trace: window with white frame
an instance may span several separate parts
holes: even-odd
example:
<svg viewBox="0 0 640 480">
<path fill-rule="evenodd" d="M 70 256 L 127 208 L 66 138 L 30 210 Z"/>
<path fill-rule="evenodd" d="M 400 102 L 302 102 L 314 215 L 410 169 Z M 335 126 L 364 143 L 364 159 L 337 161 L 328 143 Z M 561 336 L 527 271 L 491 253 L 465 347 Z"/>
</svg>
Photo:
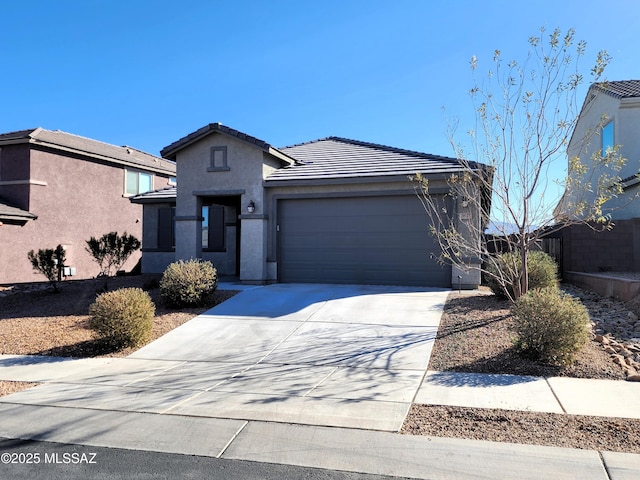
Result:
<svg viewBox="0 0 640 480">
<path fill-rule="evenodd" d="M 151 191 L 153 188 L 153 175 L 151 174 L 142 172 L 127 170 L 126 172 L 125 195 L 135 195 Z"/>
</svg>

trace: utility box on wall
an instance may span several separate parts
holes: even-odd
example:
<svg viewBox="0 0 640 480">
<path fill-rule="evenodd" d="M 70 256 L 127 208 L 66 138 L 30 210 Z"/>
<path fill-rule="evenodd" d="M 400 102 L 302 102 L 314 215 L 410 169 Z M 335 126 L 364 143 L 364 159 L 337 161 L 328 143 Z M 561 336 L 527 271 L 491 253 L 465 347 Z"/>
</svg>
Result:
<svg viewBox="0 0 640 480">
<path fill-rule="evenodd" d="M 74 267 L 64 267 L 64 269 L 63 273 L 65 277 L 74 276 L 76 275 L 76 268 Z"/>
</svg>

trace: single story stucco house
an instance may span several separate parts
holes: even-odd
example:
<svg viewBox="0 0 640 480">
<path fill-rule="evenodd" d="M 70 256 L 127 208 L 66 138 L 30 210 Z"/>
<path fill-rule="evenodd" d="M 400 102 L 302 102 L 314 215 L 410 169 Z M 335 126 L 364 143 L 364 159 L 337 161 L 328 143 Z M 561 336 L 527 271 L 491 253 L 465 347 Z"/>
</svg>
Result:
<svg viewBox="0 0 640 480">
<path fill-rule="evenodd" d="M 440 251 L 430 232 L 429 219 L 416 193 L 416 185 L 409 177 L 419 172 L 428 177 L 431 190 L 442 194 L 442 203 L 453 218 L 472 215 L 481 221 L 479 212 L 469 212 L 470 204 L 448 196 L 447 176 L 469 167 L 456 159 L 335 137 L 331 137 L 284 148 L 275 148 L 264 141 L 214 122 L 178 140 L 161 151 L 162 158 L 177 162 L 177 186 L 135 196 L 130 201 L 143 205 L 143 273 L 160 273 L 176 259 L 201 258 L 213 262 L 220 275 L 236 276 L 244 283 L 296 282 L 404 285 L 475 288 L 480 282 L 480 274 L 475 268 L 464 271 L 436 262 Z"/>
</svg>

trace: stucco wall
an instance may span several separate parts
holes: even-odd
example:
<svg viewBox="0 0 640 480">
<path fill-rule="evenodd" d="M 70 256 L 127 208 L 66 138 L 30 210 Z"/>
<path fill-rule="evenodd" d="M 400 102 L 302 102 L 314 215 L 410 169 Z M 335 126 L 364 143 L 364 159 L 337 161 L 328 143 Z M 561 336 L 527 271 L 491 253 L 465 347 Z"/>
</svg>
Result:
<svg viewBox="0 0 640 480">
<path fill-rule="evenodd" d="M 263 197 L 262 187 L 263 151 L 255 146 L 223 134 L 215 133 L 190 146 L 178 152 L 176 160 L 179 189 L 176 216 L 191 216 L 200 214 L 198 200 L 198 196 L 193 192 L 207 192 L 211 195 L 221 192 L 233 190 L 244 190 L 242 208 L 245 209 L 250 200 L 254 201 L 258 209 L 262 203 Z M 227 159 L 228 171 L 209 171 L 212 147 L 222 147 L 227 146 Z"/>
<path fill-rule="evenodd" d="M 215 198 L 221 196 L 236 197 L 240 199 L 240 214 L 246 214 L 248 204 L 253 201 L 256 215 L 262 214 L 265 210 L 263 183 L 264 176 L 274 170 L 278 163 L 260 148 L 254 145 L 225 134 L 214 133 L 178 152 L 176 159 L 177 166 L 178 190 L 176 214 L 176 259 L 202 258 L 210 260 L 216 265 L 221 275 L 234 275 L 236 271 L 236 233 L 240 232 L 242 239 L 241 256 L 240 263 L 241 279 L 248 281 L 265 281 L 266 262 L 264 256 L 255 253 L 261 251 L 265 234 L 248 219 L 240 220 L 240 227 L 227 227 L 226 252 L 203 252 L 201 244 L 201 207 L 203 202 L 210 201 L 215 202 Z M 226 147 L 227 169 L 211 168 L 211 149 L 215 147 Z"/>
<path fill-rule="evenodd" d="M 603 93 L 598 93 L 595 98 L 584 106 L 572 137 L 568 150 L 569 159 L 577 155 L 586 166 L 593 167 L 591 159 L 593 155 L 601 150 L 602 142 L 599 128 L 603 115 L 608 119 L 604 122 L 614 121 L 614 143 L 620 146 L 619 152 L 628 162 L 619 173 L 613 171 L 609 169 L 591 168 L 586 176 L 582 180 L 583 185 L 590 184 L 595 185 L 602 174 L 618 175 L 622 178 L 626 178 L 635 174 L 640 170 L 640 139 L 637 134 L 637 126 L 640 121 L 640 100 L 633 98 L 620 100 Z M 630 189 L 617 199 L 613 199 L 605 205 L 605 212 L 610 214 L 613 219 L 627 219 L 640 217 L 640 205 L 632 200 L 638 189 Z M 588 188 L 580 188 L 569 197 L 577 201 L 584 199 L 589 204 L 593 202 L 594 194 Z"/>
<path fill-rule="evenodd" d="M 98 237 L 111 231 L 116 231 L 121 234 L 126 231 L 140 239 L 142 234 L 142 206 L 132 204 L 124 195 L 124 169 L 84 159 L 74 158 L 49 151 L 36 150 L 32 148 L 30 154 L 30 178 L 47 183 L 44 185 L 30 185 L 28 210 L 38 216 L 37 220 L 27 222 L 23 227 L 5 225 L 0 228 L 0 283 L 45 281 L 44 276 L 33 271 L 27 257 L 27 251 L 56 247 L 59 243 L 66 247 L 67 265 L 76 268 L 76 278 L 91 278 L 98 274 L 100 268 L 85 250 L 85 242 L 92 236 Z M 126 263 L 124 269 L 131 270 L 140 258 L 140 252 L 136 252 Z M 167 178 L 154 175 L 154 189 L 167 186 Z"/>
</svg>

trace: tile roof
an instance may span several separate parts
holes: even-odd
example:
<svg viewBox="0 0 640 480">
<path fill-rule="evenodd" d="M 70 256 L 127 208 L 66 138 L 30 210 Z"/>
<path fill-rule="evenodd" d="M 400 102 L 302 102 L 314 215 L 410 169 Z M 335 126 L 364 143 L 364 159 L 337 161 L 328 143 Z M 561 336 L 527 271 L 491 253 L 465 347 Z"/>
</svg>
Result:
<svg viewBox="0 0 640 480">
<path fill-rule="evenodd" d="M 140 194 L 130 197 L 130 201 L 134 203 L 154 203 L 171 202 L 175 202 L 177 194 L 177 186 L 171 186 L 160 189 Z"/>
<path fill-rule="evenodd" d="M 40 145 L 80 154 L 116 163 L 168 174 L 175 175 L 176 169 L 175 163 L 149 154 L 128 146 L 118 146 L 56 130 L 54 131 L 41 128 L 25 130 L 0 134 L 0 144 L 25 143 Z"/>
<path fill-rule="evenodd" d="M 5 222 L 9 223 L 14 222 L 19 222 L 23 223 L 28 220 L 32 220 L 37 219 L 37 216 L 29 212 L 16 207 L 8 203 L 0 197 L 0 222 Z"/>
<path fill-rule="evenodd" d="M 295 165 L 277 170 L 266 179 L 266 182 L 300 180 L 312 180 L 346 178 L 388 176 L 409 176 L 418 173 L 444 173 L 465 170 L 465 165 L 458 159 L 401 149 L 388 146 L 336 137 L 322 139 L 279 149 L 299 162 Z M 479 167 L 479 164 L 471 164 L 472 168 Z"/>
<path fill-rule="evenodd" d="M 211 123 L 185 136 L 162 149 L 160 153 L 162 157 L 175 161 L 177 152 L 196 142 L 212 133 L 217 132 L 223 133 L 234 137 L 257 146 L 263 150 L 277 157 L 286 164 L 294 164 L 293 159 L 289 158 L 280 151 L 272 146 L 268 143 L 255 137 L 251 136 L 232 128 L 226 126 L 219 123 Z"/>
<path fill-rule="evenodd" d="M 612 81 L 596 83 L 592 86 L 616 98 L 625 98 L 640 97 L 640 80 L 625 80 L 623 81 Z"/>
</svg>

